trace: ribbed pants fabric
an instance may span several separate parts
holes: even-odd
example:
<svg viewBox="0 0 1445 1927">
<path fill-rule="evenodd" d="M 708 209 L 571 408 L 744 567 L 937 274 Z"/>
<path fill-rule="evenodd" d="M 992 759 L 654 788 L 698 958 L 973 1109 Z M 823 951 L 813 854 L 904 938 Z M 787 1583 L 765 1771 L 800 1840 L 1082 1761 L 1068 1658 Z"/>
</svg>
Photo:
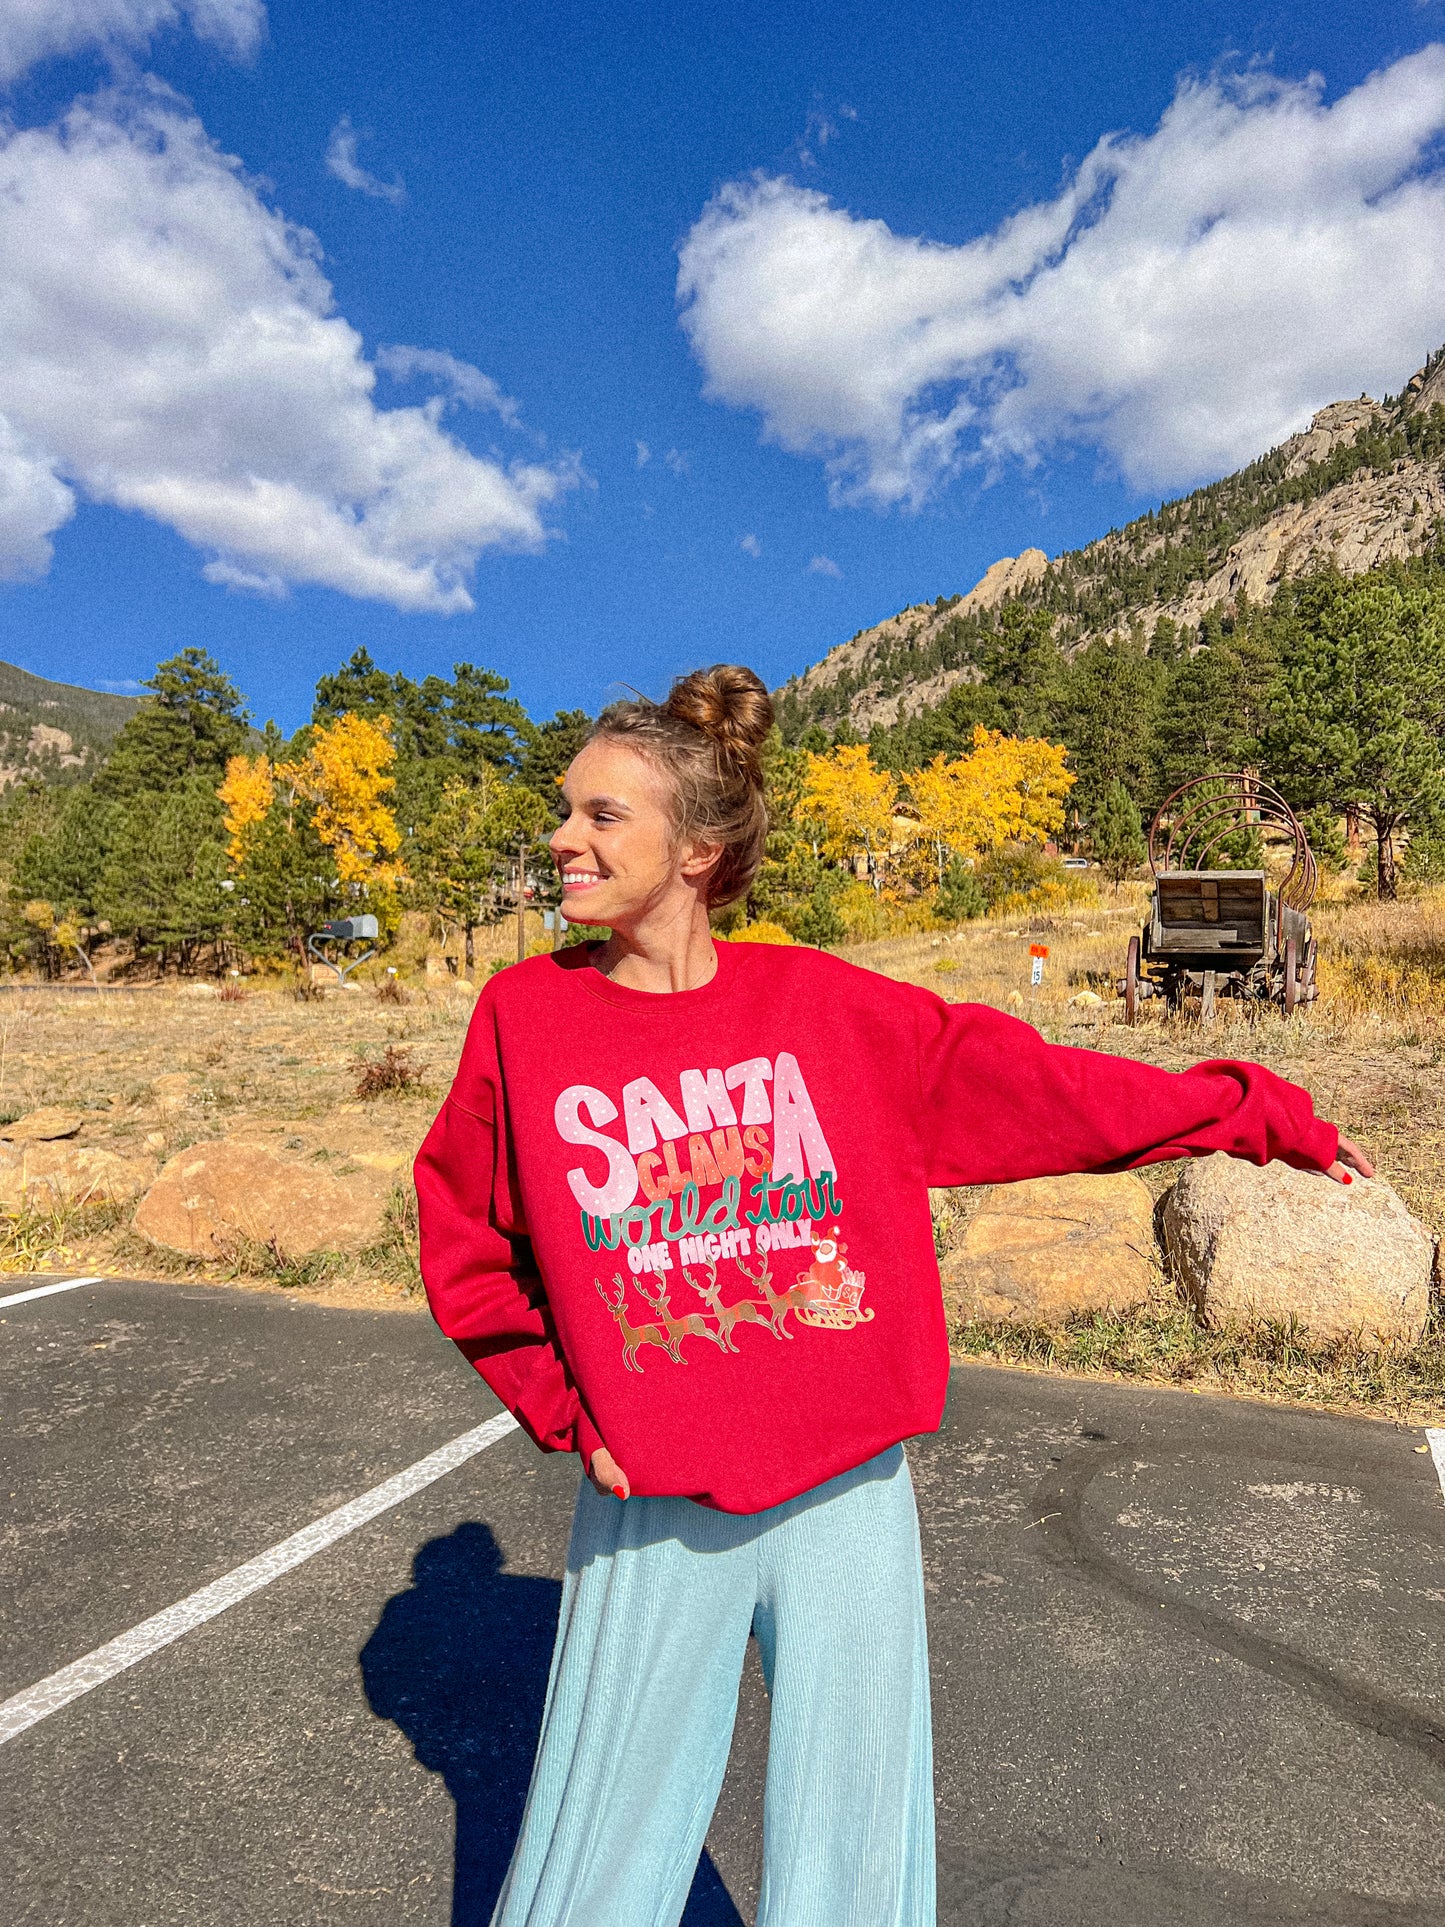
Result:
<svg viewBox="0 0 1445 1927">
<path fill-rule="evenodd" d="M 796 1499 L 757 1515 L 728 1515 L 681 1498 L 603 1498 L 584 1479 L 578 1496 L 540 1743 L 519 1838 L 492 1927 L 676 1927 L 684 1908 L 729 1756 L 746 1641 L 755 1632 L 772 1705 L 759 1927 L 935 1927 L 935 1884 L 931 1724 L 921 1556 L 911 1478 L 900 1446 Z"/>
</svg>

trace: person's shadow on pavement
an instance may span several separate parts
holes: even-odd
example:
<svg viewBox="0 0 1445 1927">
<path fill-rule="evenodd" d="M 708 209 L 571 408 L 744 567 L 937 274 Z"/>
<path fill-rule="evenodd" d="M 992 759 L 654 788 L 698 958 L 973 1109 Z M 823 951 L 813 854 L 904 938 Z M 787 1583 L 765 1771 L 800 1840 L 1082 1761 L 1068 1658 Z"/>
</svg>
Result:
<svg viewBox="0 0 1445 1927">
<path fill-rule="evenodd" d="M 560 1596 L 559 1582 L 504 1573 L 500 1549 L 489 1527 L 470 1521 L 420 1547 L 414 1561 L 412 1586 L 389 1600 L 359 1657 L 363 1683 L 373 1713 L 396 1724 L 412 1743 L 418 1762 L 443 1776 L 457 1808 L 452 1927 L 488 1927 L 519 1828 L 540 1726 Z M 745 1927 L 741 1917 L 705 1850 L 683 1918 L 683 1927 Z"/>
</svg>

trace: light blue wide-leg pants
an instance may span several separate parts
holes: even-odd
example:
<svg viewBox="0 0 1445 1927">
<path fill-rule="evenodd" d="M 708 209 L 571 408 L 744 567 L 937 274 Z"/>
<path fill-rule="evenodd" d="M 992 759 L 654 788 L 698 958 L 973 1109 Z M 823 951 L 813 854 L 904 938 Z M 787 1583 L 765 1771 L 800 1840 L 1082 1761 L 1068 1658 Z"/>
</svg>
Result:
<svg viewBox="0 0 1445 1927">
<path fill-rule="evenodd" d="M 492 1927 L 677 1927 L 727 1766 L 746 1640 L 755 1632 L 772 1705 L 764 1826 L 764 1877 L 757 1927 L 935 1927 L 935 1882 L 931 1728 L 921 1556 L 911 1480 L 901 1446 L 803 1495 L 757 1515 L 728 1515 L 681 1498 L 603 1498 L 584 1479 L 578 1498 L 539 1748 L 521 1831 Z"/>
</svg>

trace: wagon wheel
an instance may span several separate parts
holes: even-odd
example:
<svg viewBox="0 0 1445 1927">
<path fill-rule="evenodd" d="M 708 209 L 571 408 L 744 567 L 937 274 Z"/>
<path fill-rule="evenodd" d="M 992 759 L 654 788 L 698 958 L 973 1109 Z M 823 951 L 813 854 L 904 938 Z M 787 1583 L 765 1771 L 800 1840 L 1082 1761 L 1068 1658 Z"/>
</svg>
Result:
<svg viewBox="0 0 1445 1927">
<path fill-rule="evenodd" d="M 1299 970 L 1299 962 L 1297 942 L 1293 937 L 1285 942 L 1283 962 L 1284 973 L 1283 992 L 1283 1010 L 1286 1018 L 1292 1016 L 1301 998 L 1302 986 Z"/>
<path fill-rule="evenodd" d="M 1137 1020 L 1139 980 L 1140 938 L 1136 936 L 1130 940 L 1127 952 L 1124 979 L 1124 1009 L 1126 1024 L 1133 1025 Z"/>
</svg>

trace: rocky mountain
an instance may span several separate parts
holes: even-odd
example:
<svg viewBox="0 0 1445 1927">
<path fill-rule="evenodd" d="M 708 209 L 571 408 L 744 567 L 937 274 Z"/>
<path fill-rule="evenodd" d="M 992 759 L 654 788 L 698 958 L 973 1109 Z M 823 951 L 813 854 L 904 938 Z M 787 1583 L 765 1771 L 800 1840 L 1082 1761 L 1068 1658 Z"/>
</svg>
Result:
<svg viewBox="0 0 1445 1927">
<path fill-rule="evenodd" d="M 832 730 L 845 720 L 862 733 L 932 705 L 972 670 L 972 645 L 1009 601 L 1049 612 L 1059 641 L 1070 651 L 1093 638 L 1134 630 L 1148 640 L 1162 620 L 1187 633 L 1210 611 L 1233 612 L 1242 596 L 1266 600 L 1281 579 L 1324 559 L 1351 573 L 1423 550 L 1445 526 L 1445 353 L 1443 348 L 1392 398 L 1335 402 L 1316 413 L 1310 426 L 1237 473 L 1177 500 L 1052 561 L 1038 548 L 995 562 L 970 592 L 913 606 L 841 644 L 778 692 L 780 719 L 790 739 L 815 722 Z"/>
<path fill-rule="evenodd" d="M 54 781 L 76 780 L 94 768 L 137 705 L 137 698 L 110 694 L 41 678 L 0 660 L 0 791 L 30 774 Z"/>
</svg>

